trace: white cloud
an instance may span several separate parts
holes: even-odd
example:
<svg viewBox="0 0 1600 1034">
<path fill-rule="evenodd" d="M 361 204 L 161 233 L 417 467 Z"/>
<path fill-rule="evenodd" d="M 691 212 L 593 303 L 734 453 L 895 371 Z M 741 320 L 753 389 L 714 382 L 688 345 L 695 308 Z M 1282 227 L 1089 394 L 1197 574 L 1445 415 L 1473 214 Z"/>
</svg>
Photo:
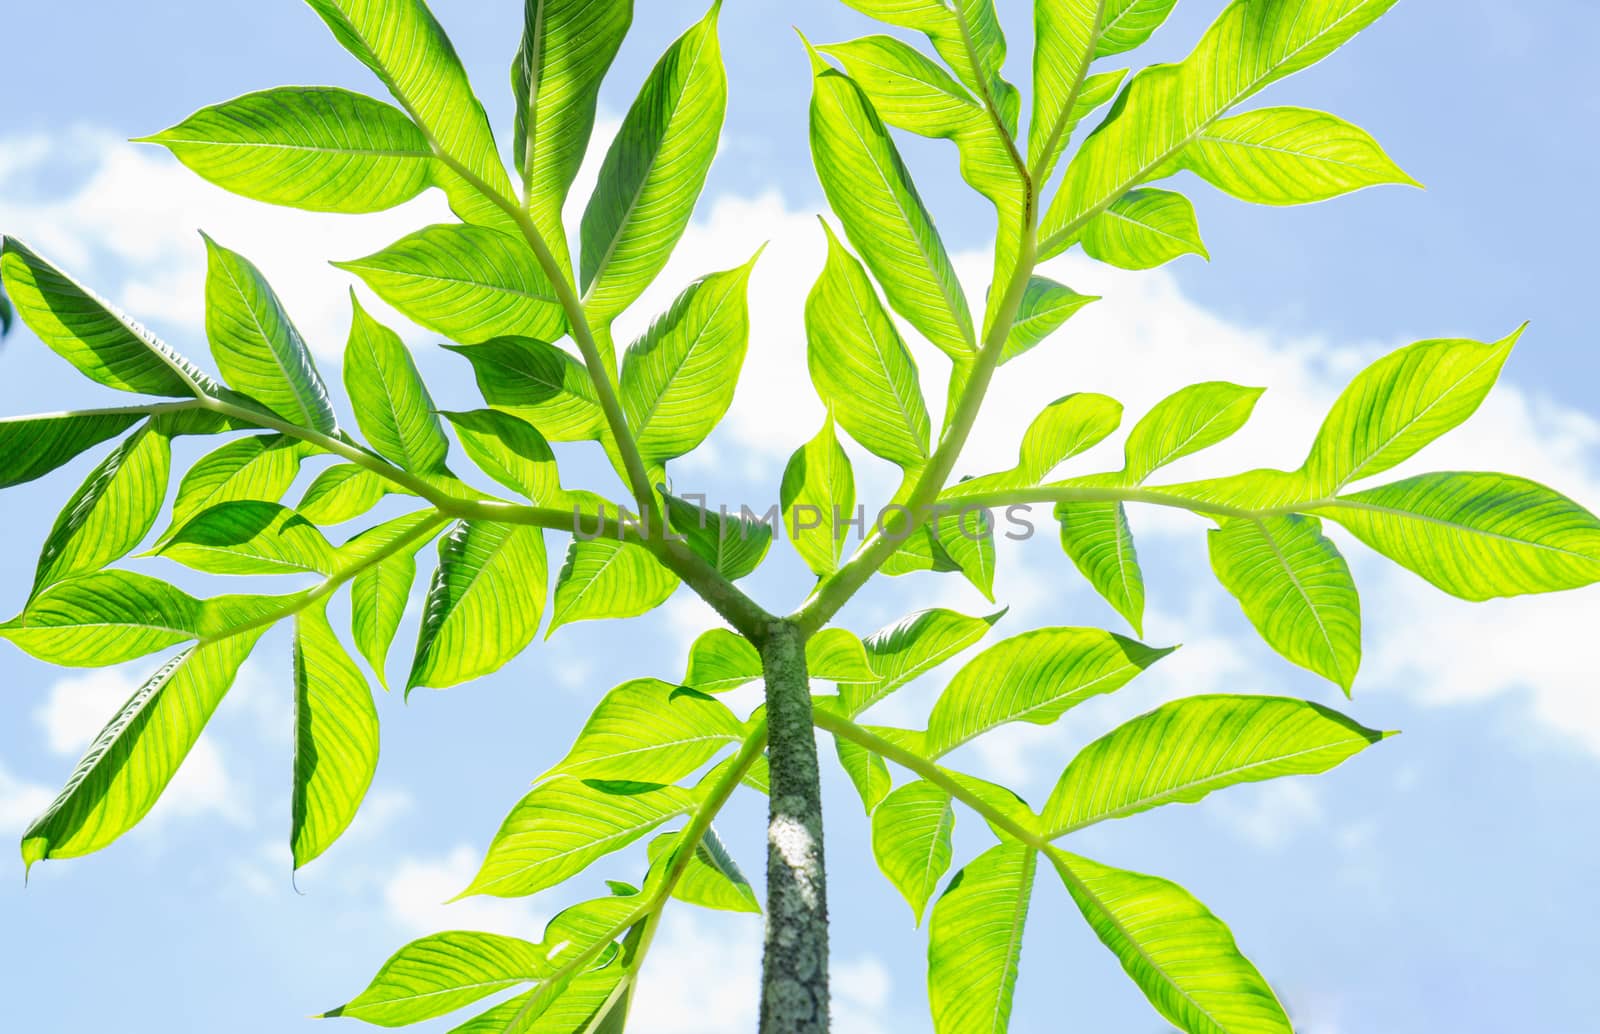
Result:
<svg viewBox="0 0 1600 1034">
<path fill-rule="evenodd" d="M 31 783 L 13 776 L 4 766 L 0 764 L 0 834 L 13 834 L 21 832 L 30 822 L 47 808 L 55 796 L 53 792 L 45 786 Z"/>
<path fill-rule="evenodd" d="M 461 844 L 442 857 L 401 857 L 383 886 L 382 895 L 387 913 L 396 926 L 412 936 L 456 929 L 485 931 L 539 941 L 548 918 L 523 899 L 505 899 L 477 896 L 446 904 L 467 886 L 477 871 L 480 856 L 473 848 Z"/>
<path fill-rule="evenodd" d="M 1319 825 L 1324 816 L 1322 803 L 1315 785 L 1302 778 L 1276 781 L 1218 796 L 1208 803 L 1211 816 L 1225 824 L 1243 839 L 1259 849 L 1278 850 L 1290 843 L 1299 833 Z"/>
</svg>

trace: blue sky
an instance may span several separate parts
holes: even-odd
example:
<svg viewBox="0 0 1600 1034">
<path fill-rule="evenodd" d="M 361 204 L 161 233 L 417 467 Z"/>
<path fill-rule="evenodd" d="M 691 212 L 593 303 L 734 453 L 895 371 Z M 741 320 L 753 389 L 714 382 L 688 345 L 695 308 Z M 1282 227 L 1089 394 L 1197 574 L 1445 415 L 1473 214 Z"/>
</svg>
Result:
<svg viewBox="0 0 1600 1034">
<path fill-rule="evenodd" d="M 1269 654 L 1208 574 L 1201 524 L 1169 515 L 1135 515 L 1153 599 L 1146 638 L 1186 646 L 1128 689 L 1074 711 L 1056 728 L 1005 730 L 954 759 L 1042 799 L 1074 748 L 1163 698 L 1209 691 L 1303 694 L 1404 734 L 1322 778 L 1249 788 L 1095 829 L 1076 845 L 1082 854 L 1180 880 L 1227 922 L 1310 1034 L 1590 1030 L 1596 923 L 1600 739 L 1594 590 L 1469 608 L 1351 547 L 1369 634 L 1353 704 Z M 1270 387 L 1249 429 L 1172 474 L 1178 478 L 1296 460 L 1342 380 L 1380 350 L 1431 335 L 1498 337 L 1526 318 L 1534 321 L 1497 394 L 1470 425 L 1407 469 L 1503 469 L 1536 477 L 1600 508 L 1600 421 L 1587 248 L 1600 220 L 1578 177 L 1595 160 L 1600 88 L 1588 74 L 1600 11 L 1582 1 L 1409 0 L 1336 58 L 1272 91 L 1268 101 L 1324 108 L 1366 126 L 1428 190 L 1380 190 L 1305 210 L 1248 209 L 1187 180 L 1213 258 L 1131 276 L 1067 256 L 1052 275 L 1105 298 L 1009 373 L 962 464 L 971 473 L 1006 466 L 1029 415 L 1068 390 L 1103 390 L 1139 409 L 1186 382 L 1220 377 Z M 285 1031 L 318 1029 L 302 1018 L 353 995 L 398 943 L 436 928 L 487 928 L 534 936 L 566 894 L 439 906 L 465 883 L 504 812 L 569 740 L 600 693 L 631 676 L 679 676 L 688 643 L 712 618 L 678 598 L 647 619 L 567 628 L 491 678 L 446 692 L 380 700 L 385 754 L 367 811 L 346 839 L 290 886 L 286 846 L 290 713 L 287 640 L 269 635 L 166 799 L 145 825 L 102 854 L 0 879 L 0 1026 L 21 1031 Z M 200 227 L 264 267 L 334 378 L 348 320 L 345 279 L 324 261 L 363 254 L 444 213 L 434 197 L 381 216 L 344 220 L 269 209 L 222 196 L 158 153 L 120 143 L 230 95 L 288 82 L 377 88 L 300 3 L 58 3 L 5 14 L 6 69 L 29 99 L 0 121 L 0 223 L 72 268 L 196 358 L 203 357 Z M 728 423 L 675 473 L 678 485 L 737 501 L 771 498 L 785 457 L 821 420 L 804 373 L 798 302 L 820 264 L 817 189 L 805 145 L 806 73 L 790 22 L 820 42 L 870 30 L 842 5 L 727 1 L 722 26 L 733 96 L 721 156 L 680 255 L 629 319 L 636 330 L 691 276 L 740 263 L 763 239 L 773 241 L 752 283 L 752 358 Z M 904 906 L 874 868 L 858 803 L 833 771 L 828 835 L 840 1029 L 857 1033 L 926 1031 L 922 942 Z M 10 838 L 63 781 L 86 741 L 152 665 L 65 673 L 6 648 L 0 658 L 0 833 Z M 1164 1029 L 1045 872 L 1038 883 L 1013 1030 L 1144 1031 Z M 650 959 L 634 1028 L 647 1034 L 751 1030 L 758 921 L 676 910 Z M 1042 624 L 1118 625 L 1045 534 L 1005 550 L 996 595 L 1013 606 L 1002 633 Z M 505 70 L 518 33 L 516 3 L 440 0 L 436 5 L 499 127 L 510 115 Z M 917 142 L 905 148 L 971 292 L 981 292 L 988 217 L 959 184 L 946 146 Z M 93 458 L 3 497 L 0 606 L 16 609 L 54 513 Z M 24 414 L 105 398 L 22 331 L 0 350 L 0 412 Z M 657 52 L 700 12 L 696 4 L 648 2 L 601 99 L 613 125 Z M 947 577 L 917 576 L 878 587 L 843 614 L 861 634 L 932 602 L 977 612 L 988 604 Z M 406 333 L 445 407 L 470 408 L 474 389 L 462 366 L 414 328 Z M 718 828 L 750 872 L 760 872 L 762 799 L 738 800 Z M 1149 61 L 1181 55 L 1220 4 L 1186 0 L 1149 47 Z M 781 548 L 752 582 L 766 600 L 803 595 L 803 568 Z M 876 718 L 916 723 L 948 672 L 899 693 Z M 1016 80 L 1028 66 L 1026 5 L 1004 1 Z M 610 488 L 605 468 L 579 449 L 563 451 L 566 481 Z M 640 870 L 638 852 L 612 858 L 577 895 Z M 960 858 L 984 846 L 982 824 L 960 817 Z M 861 460 L 863 481 L 882 496 L 888 477 Z M 921 352 L 931 403 L 939 365 Z"/>
</svg>

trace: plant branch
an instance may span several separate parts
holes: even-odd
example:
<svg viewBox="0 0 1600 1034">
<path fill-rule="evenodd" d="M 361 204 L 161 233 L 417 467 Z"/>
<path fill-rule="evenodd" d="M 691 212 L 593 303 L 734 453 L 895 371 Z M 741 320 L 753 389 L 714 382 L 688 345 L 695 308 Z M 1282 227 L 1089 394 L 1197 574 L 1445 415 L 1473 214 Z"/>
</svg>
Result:
<svg viewBox="0 0 1600 1034">
<path fill-rule="evenodd" d="M 954 503 L 973 508 L 989 508 L 1036 503 L 1099 503 L 1120 502 L 1141 503 L 1179 509 L 1199 514 L 1232 519 L 1258 519 L 1302 513 L 1314 510 L 1349 507 L 1348 501 L 1335 498 L 1305 500 L 1273 507 L 1253 508 L 1226 505 L 1180 494 L 1161 487 L 1111 487 L 1074 485 L 1068 483 L 982 492 L 948 497 Z"/>
<path fill-rule="evenodd" d="M 853 742 L 867 750 L 912 771 L 920 778 L 934 784 L 965 804 L 991 824 L 1023 843 L 1038 850 L 1045 850 L 1050 842 L 1038 832 L 1023 825 L 1013 817 L 989 804 L 936 763 L 870 731 L 831 709 L 819 708 L 814 711 L 814 722 L 817 727 L 836 736 Z"/>
</svg>

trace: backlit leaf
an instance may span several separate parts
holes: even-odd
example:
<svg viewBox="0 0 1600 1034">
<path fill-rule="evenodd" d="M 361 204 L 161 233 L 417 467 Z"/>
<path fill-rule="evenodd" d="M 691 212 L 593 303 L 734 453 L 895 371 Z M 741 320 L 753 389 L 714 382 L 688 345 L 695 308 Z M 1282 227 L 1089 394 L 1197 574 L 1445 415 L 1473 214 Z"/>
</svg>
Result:
<svg viewBox="0 0 1600 1034">
<path fill-rule="evenodd" d="M 751 885 L 714 830 L 708 829 L 698 844 L 694 857 L 688 864 L 674 889 L 673 896 L 681 900 L 708 908 L 726 911 L 760 913 L 761 909 Z M 648 848 L 649 859 L 653 867 L 680 843 L 680 834 L 665 834 L 652 840 Z"/>
<path fill-rule="evenodd" d="M 209 508 L 184 525 L 159 550 L 159 554 L 197 570 L 218 574 L 274 574 L 333 573 L 337 566 L 333 549 L 316 526 L 288 508 L 266 501 L 239 500 Z"/>
<path fill-rule="evenodd" d="M 600 538 L 585 540 L 575 538 L 571 544 L 555 589 L 552 617 L 547 636 L 563 625 L 582 620 L 631 617 L 648 612 L 665 601 L 678 586 L 678 578 L 641 546 Z"/>
<path fill-rule="evenodd" d="M 295 618 L 294 659 L 295 736 L 291 839 L 294 864 L 297 869 L 323 853 L 348 828 L 371 784 L 378 758 L 378 717 L 366 680 L 339 642 L 320 603 L 300 611 Z"/>
<path fill-rule="evenodd" d="M 879 868 L 906 900 L 920 925 L 926 903 L 951 863 L 954 814 L 949 793 L 929 782 L 916 781 L 895 789 L 872 811 L 872 849 Z"/>
<path fill-rule="evenodd" d="M 780 490 L 780 500 L 789 540 L 812 572 L 820 577 L 832 573 L 837 567 L 844 548 L 847 531 L 845 523 L 853 517 L 855 506 L 855 485 L 852 467 L 835 434 L 831 413 L 820 432 L 791 456 L 784 470 Z"/>
<path fill-rule="evenodd" d="M 542 435 L 530 424 L 510 414 L 492 410 L 479 410 L 466 413 L 446 413 L 468 454 L 480 469 L 502 484 L 538 505 L 548 505 L 556 502 L 561 490 L 554 456 Z"/>
<path fill-rule="evenodd" d="M 1001 843 L 969 863 L 952 880 L 934 906 L 930 922 L 928 957 L 929 1000 L 937 1034 L 990 1034 L 1008 1030 L 1026 921 L 1037 867 L 1037 853 L 1020 843 Z"/>
<path fill-rule="evenodd" d="M 591 779 L 673 783 L 690 774 L 728 745 L 743 739 L 743 724 L 720 702 L 698 690 L 653 679 L 635 679 L 612 690 L 597 705 L 567 756 L 546 774 Z"/>
<path fill-rule="evenodd" d="M 201 605 L 195 598 L 157 579 L 130 571 L 110 570 L 89 573 L 53 584 L 30 600 L 22 614 L 0 627 L 0 634 L 33 656 L 49 663 L 75 667 L 94 667 L 121 663 L 198 637 L 201 630 Z"/>
<path fill-rule="evenodd" d="M 1004 612 L 985 617 L 971 617 L 943 608 L 918 611 L 863 640 L 869 664 L 879 677 L 871 683 L 840 686 L 840 695 L 847 713 L 853 717 L 902 686 L 921 676 L 977 642 L 988 632 Z"/>
<path fill-rule="evenodd" d="M 238 500 L 257 500 L 275 502 L 282 499 L 298 475 L 302 459 L 309 451 L 300 441 L 272 434 L 247 437 L 231 441 L 197 461 L 181 481 L 173 507 L 172 524 L 161 537 L 162 544 L 198 514 L 217 505 Z"/>
<path fill-rule="evenodd" d="M 1229 437 L 1244 425 L 1263 391 L 1218 381 L 1190 385 L 1163 399 L 1138 422 L 1130 433 L 1125 448 L 1126 463 L 1123 477 L 1131 484 L 1140 483 L 1154 471 L 1184 456 L 1200 451 Z"/>
<path fill-rule="evenodd" d="M 343 365 L 344 381 L 362 433 L 378 453 L 405 470 L 420 473 L 442 469 L 449 446 L 432 399 L 417 370 L 410 352 L 396 333 L 370 317 L 352 291 L 353 320 Z"/>
<path fill-rule="evenodd" d="M 314 524 L 329 525 L 344 523 L 368 512 L 389 493 L 390 482 L 374 472 L 351 462 L 327 468 L 313 480 L 295 510 Z"/>
<path fill-rule="evenodd" d="M 529 338 L 497 338 L 473 346 L 445 346 L 471 361 L 480 391 L 489 405 L 530 422 L 550 441 L 578 441 L 598 437 L 605 418 L 594 391 L 593 383 L 583 365 L 569 354 L 545 342 Z"/>
<path fill-rule="evenodd" d="M 430 935 L 407 944 L 387 960 L 369 986 L 355 999 L 322 1015 L 329 1017 L 348 1017 L 387 1027 L 407 1025 L 453 1012 L 475 1001 L 542 976 L 549 968 L 541 947 L 519 939 L 488 933 L 452 931 Z"/>
<path fill-rule="evenodd" d="M 1187 198 L 1174 192 L 1152 189 L 1139 189 L 1131 191 L 1111 204 L 1084 227 L 1082 237 L 1083 250 L 1092 257 L 1123 269 L 1142 270 L 1154 268 L 1185 254 L 1209 256 L 1200 237 L 1193 208 Z"/>
<path fill-rule="evenodd" d="M 1092 302 L 1098 300 L 1097 296 L 1082 295 L 1065 286 L 1043 277 L 1035 276 L 1030 279 L 1002 353 L 1000 362 L 1004 363 L 1032 349 L 1061 327 L 1073 314 Z"/>
<path fill-rule="evenodd" d="M 111 410 L 85 413 L 65 413 L 0 419 L 0 488 L 9 487 L 36 479 L 58 468 L 99 443 L 118 435 L 145 417 L 142 410 Z"/>
</svg>

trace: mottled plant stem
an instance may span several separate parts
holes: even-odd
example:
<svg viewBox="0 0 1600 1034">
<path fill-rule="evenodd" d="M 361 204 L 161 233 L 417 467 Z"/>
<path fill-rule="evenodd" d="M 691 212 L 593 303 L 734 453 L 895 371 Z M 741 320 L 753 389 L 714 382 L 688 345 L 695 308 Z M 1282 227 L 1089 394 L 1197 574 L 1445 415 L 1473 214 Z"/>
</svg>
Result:
<svg viewBox="0 0 1600 1034">
<path fill-rule="evenodd" d="M 767 903 L 760 1034 L 824 1034 L 829 1028 L 828 939 L 820 779 L 803 636 L 790 621 L 774 620 L 761 644 L 769 729 L 770 805 L 768 834 Z"/>
</svg>

